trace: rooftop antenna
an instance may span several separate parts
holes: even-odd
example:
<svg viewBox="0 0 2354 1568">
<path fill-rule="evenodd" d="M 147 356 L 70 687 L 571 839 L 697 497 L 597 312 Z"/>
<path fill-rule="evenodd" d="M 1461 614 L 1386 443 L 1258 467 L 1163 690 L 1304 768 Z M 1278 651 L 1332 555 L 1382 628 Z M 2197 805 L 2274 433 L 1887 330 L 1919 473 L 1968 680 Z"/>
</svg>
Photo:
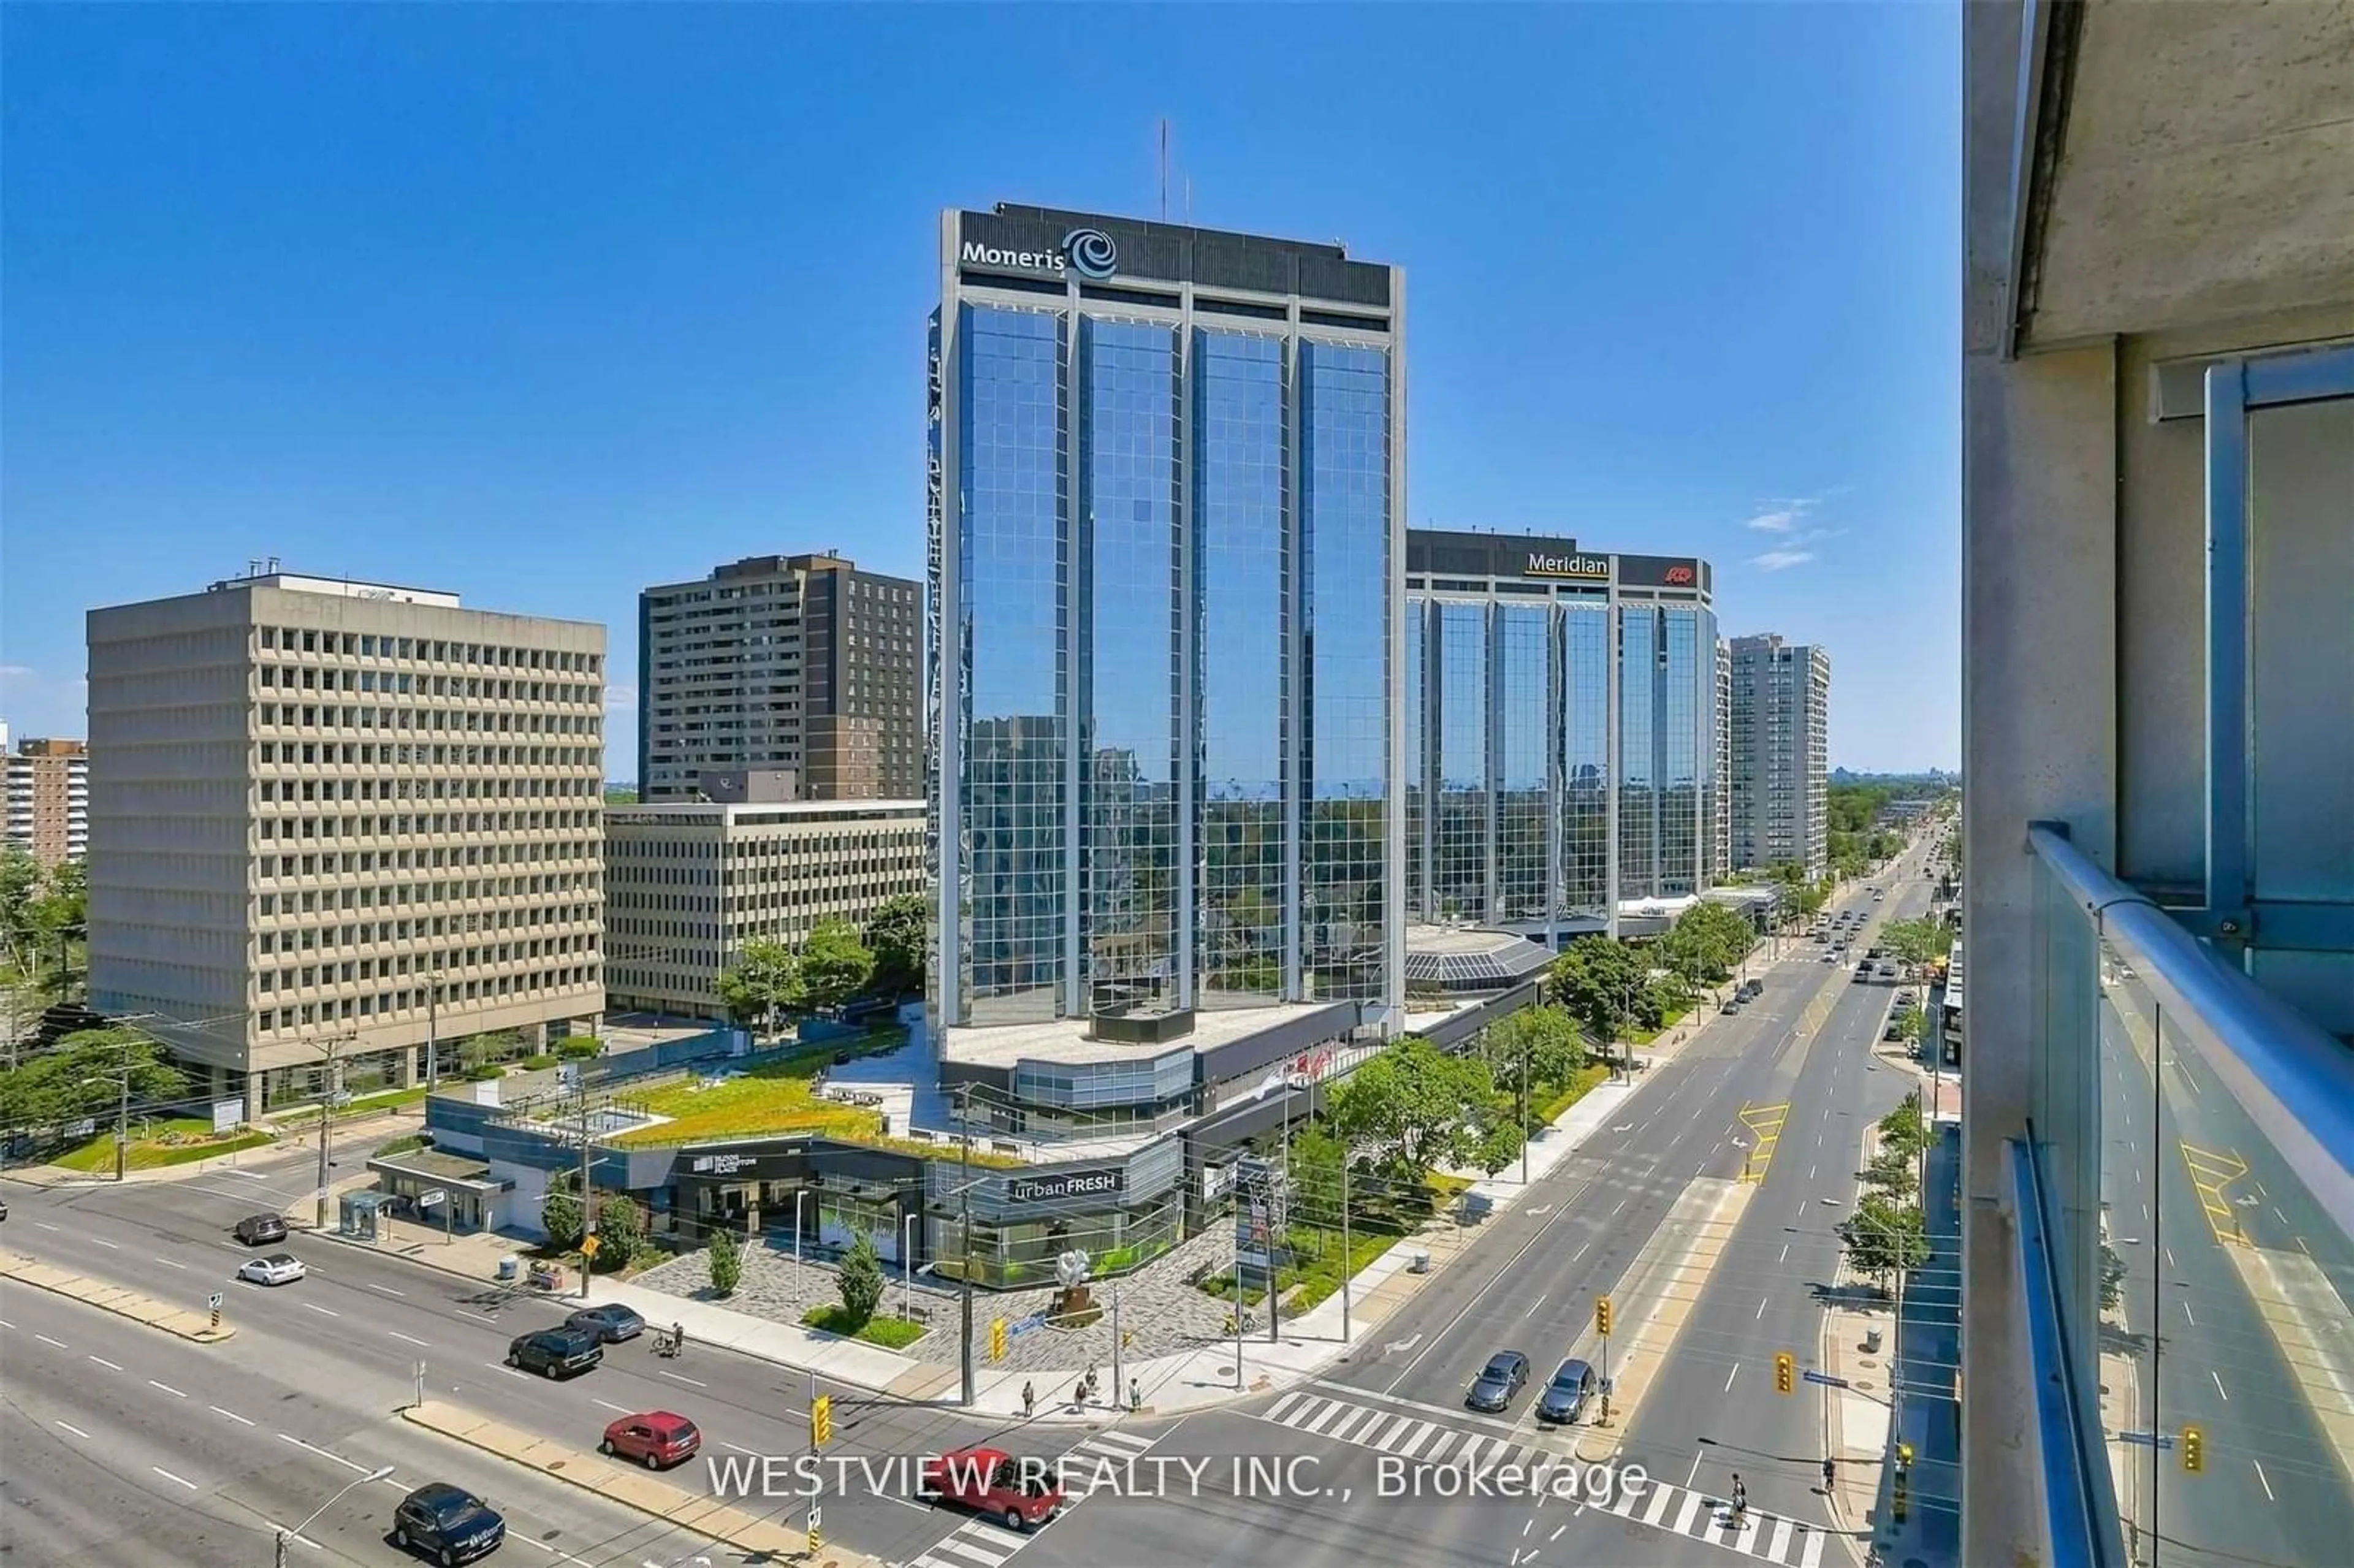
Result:
<svg viewBox="0 0 2354 1568">
<path fill-rule="evenodd" d="M 1184 177 L 1184 214 L 1188 227 L 1192 225 L 1192 184 L 1190 175 Z"/>
<path fill-rule="evenodd" d="M 1160 175 L 1160 215 L 1161 222 L 1166 223 L 1168 216 L 1168 166 L 1169 121 L 1164 115 L 1160 122 L 1160 143 L 1159 154 Z"/>
</svg>

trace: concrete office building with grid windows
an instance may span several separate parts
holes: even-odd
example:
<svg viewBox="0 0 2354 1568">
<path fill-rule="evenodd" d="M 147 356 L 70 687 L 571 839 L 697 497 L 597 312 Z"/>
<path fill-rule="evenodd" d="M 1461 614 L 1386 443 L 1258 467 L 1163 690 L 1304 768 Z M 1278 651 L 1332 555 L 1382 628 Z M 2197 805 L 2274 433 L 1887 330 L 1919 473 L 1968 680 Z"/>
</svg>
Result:
<svg viewBox="0 0 2354 1568">
<path fill-rule="evenodd" d="M 494 1032 L 530 1044 L 595 1022 L 601 1012 L 604 628 L 464 608 L 455 594 L 300 576 L 270 569 L 179 597 L 91 610 L 87 619 L 90 725 L 90 985 L 95 1009 L 133 1018 L 210 1076 L 213 1093 L 243 1093 L 253 1107 L 318 1092 L 332 1054 L 345 1090 L 413 1082 L 428 1071 L 421 1047 L 434 1036 L 443 1068 L 456 1061 L 450 1042 Z"/>
<path fill-rule="evenodd" d="M 885 899 L 925 889 L 925 813 L 922 800 L 766 801 L 723 789 L 721 799 L 612 807 L 606 811 L 607 851 L 606 985 L 610 1009 L 693 1018 L 725 1017 L 717 979 L 738 960 L 748 941 L 770 940 L 798 947 L 823 919 L 842 919 L 863 927 Z"/>
</svg>

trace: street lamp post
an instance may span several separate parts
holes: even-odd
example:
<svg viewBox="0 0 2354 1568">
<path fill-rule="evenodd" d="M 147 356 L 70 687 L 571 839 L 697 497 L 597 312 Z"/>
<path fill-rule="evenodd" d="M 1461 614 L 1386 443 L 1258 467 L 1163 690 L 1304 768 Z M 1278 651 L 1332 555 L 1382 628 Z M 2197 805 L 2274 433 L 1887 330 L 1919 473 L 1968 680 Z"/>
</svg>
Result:
<svg viewBox="0 0 2354 1568">
<path fill-rule="evenodd" d="M 903 1276 L 902 1317 L 912 1320 L 912 1279 L 915 1264 L 913 1245 L 913 1234 L 920 1215 L 911 1213 L 903 1217 L 900 1263 Z"/>
<path fill-rule="evenodd" d="M 386 1479 L 393 1474 L 395 1467 L 387 1465 L 370 1471 L 348 1482 L 298 1525 L 290 1530 L 280 1526 L 274 1535 L 274 1568 L 287 1568 L 289 1545 L 346 1494 L 359 1487 Z"/>
<path fill-rule="evenodd" d="M 131 1066 L 126 1065 L 105 1073 L 87 1076 L 80 1081 L 85 1084 L 110 1083 L 118 1088 L 118 1118 L 114 1142 L 115 1151 L 114 1181 L 121 1182 L 125 1180 L 127 1166 L 127 1129 Z"/>
</svg>

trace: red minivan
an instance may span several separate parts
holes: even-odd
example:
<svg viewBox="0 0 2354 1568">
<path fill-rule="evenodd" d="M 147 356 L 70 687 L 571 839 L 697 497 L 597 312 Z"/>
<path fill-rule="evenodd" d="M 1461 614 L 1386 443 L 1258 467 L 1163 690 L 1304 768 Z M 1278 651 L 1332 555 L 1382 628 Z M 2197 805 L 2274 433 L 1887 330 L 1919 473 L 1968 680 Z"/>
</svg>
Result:
<svg viewBox="0 0 2354 1568">
<path fill-rule="evenodd" d="M 700 1448 L 700 1433 L 693 1422 L 683 1415 L 664 1411 L 634 1414 L 615 1419 L 606 1428 L 599 1449 L 603 1454 L 639 1460 L 650 1468 L 663 1468 L 686 1461 Z"/>
</svg>

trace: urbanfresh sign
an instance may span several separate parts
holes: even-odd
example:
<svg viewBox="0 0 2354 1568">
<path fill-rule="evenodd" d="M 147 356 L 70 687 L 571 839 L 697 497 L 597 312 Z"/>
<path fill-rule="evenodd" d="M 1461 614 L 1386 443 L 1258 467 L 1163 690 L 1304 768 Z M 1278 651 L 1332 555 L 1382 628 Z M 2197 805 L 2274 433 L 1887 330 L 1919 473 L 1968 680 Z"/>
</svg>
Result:
<svg viewBox="0 0 2354 1568">
<path fill-rule="evenodd" d="M 1006 1187 L 1008 1201 L 1019 1203 L 1050 1202 L 1076 1197 L 1113 1196 L 1122 1192 L 1123 1173 L 1119 1167 L 1101 1170 L 1011 1179 Z"/>
<path fill-rule="evenodd" d="M 1575 578 L 1607 577 L 1610 570 L 1609 558 L 1579 553 L 1564 554 L 1531 550 L 1526 555 L 1523 576 Z"/>
<path fill-rule="evenodd" d="M 959 259 L 961 265 L 1061 276 L 1073 271 L 1086 279 L 1100 281 L 1111 278 L 1118 269 L 1118 253 L 1115 242 L 1101 229 L 1079 227 L 1066 233 L 1056 249 L 1031 249 L 1002 247 L 969 239 L 962 242 Z"/>
</svg>

